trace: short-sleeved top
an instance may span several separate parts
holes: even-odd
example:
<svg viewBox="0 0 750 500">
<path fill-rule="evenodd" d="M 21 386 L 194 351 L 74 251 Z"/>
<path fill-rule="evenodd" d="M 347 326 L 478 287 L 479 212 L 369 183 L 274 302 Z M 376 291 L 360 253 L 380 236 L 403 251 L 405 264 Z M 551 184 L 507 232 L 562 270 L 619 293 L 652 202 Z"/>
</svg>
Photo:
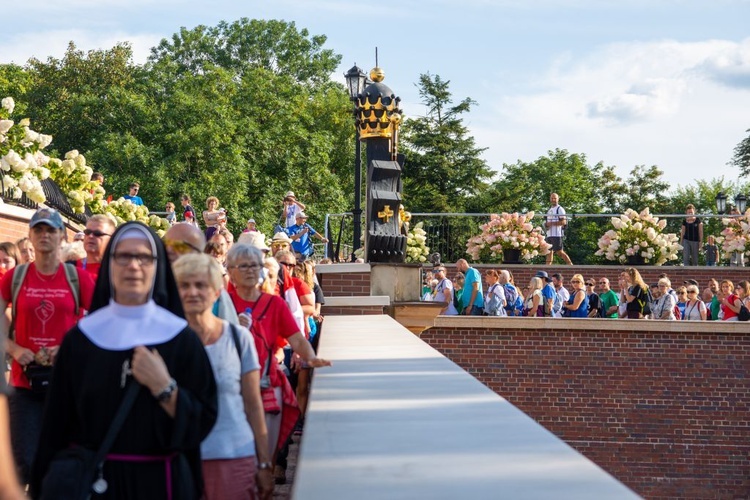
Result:
<svg viewBox="0 0 750 500">
<path fill-rule="evenodd" d="M 710 305 L 711 320 L 718 320 L 722 305 L 716 294 L 712 298 Z"/>
<path fill-rule="evenodd" d="M 471 305 L 476 306 L 480 308 L 484 308 L 484 300 L 481 277 L 479 271 L 472 267 L 469 267 L 465 274 L 465 282 L 462 291 L 462 298 L 461 302 L 465 308 Z M 473 284 L 478 282 L 478 288 L 475 299 L 473 304 L 469 304 L 473 290 Z"/>
<path fill-rule="evenodd" d="M 203 460 L 241 458 L 255 455 L 254 435 L 246 417 L 241 390 L 241 377 L 251 371 L 260 369 L 258 355 L 250 332 L 242 326 L 236 326 L 241 353 L 241 360 L 228 322 L 224 320 L 222 334 L 216 342 L 205 347 L 216 380 L 218 397 L 218 417 L 214 426 L 210 433 L 201 443 L 201 456 Z"/>
<path fill-rule="evenodd" d="M 137 205 L 141 206 L 144 204 L 142 198 L 138 196 L 132 196 L 128 194 L 123 196 L 124 199 L 129 200 L 135 205 Z"/>
<path fill-rule="evenodd" d="M 604 311 L 604 317 L 611 318 L 618 318 L 619 316 L 617 312 L 608 315 L 607 312 L 612 306 L 617 306 L 619 303 L 619 297 L 617 293 L 610 289 L 610 290 L 606 292 L 599 295 Z"/>
<path fill-rule="evenodd" d="M 723 313 L 723 319 L 725 321 L 738 316 L 739 315 L 721 302 L 721 309 Z M 733 293 L 727 299 L 734 305 L 739 305 L 736 303 L 741 302 L 739 297 Z"/>
<path fill-rule="evenodd" d="M 684 238 L 682 239 L 689 241 L 699 241 L 699 226 L 702 222 L 697 216 L 694 221 L 690 223 L 685 219 L 682 223 L 682 225 L 685 229 Z"/>
<path fill-rule="evenodd" d="M 229 292 L 233 303 L 238 314 L 243 312 L 248 308 L 252 310 L 252 318 L 254 322 L 258 320 L 263 313 L 262 321 L 264 325 L 264 331 L 267 336 L 266 340 L 269 342 L 275 342 L 277 348 L 281 348 L 286 344 L 285 339 L 300 331 L 295 319 L 286 303 L 280 296 L 263 293 L 258 301 L 254 302 L 244 300 L 238 294 L 236 290 Z M 265 302 L 270 299 L 270 302 Z"/>
<path fill-rule="evenodd" d="M 673 320 L 675 320 L 674 308 L 676 304 L 674 298 L 670 293 L 666 293 L 651 303 L 651 309 L 652 319 L 661 319 L 664 314 L 668 312 L 667 317 L 662 319 Z"/>
<path fill-rule="evenodd" d="M 288 227 L 287 232 L 289 236 L 293 236 L 302 231 L 306 227 L 310 228 L 308 231 L 301 235 L 299 239 L 292 241 L 291 245 L 293 250 L 298 253 L 305 256 L 312 254 L 313 247 L 312 237 L 318 233 L 313 228 L 305 224 L 299 225 L 295 224 L 290 227 Z"/>
<path fill-rule="evenodd" d="M 684 311 L 682 315 L 682 320 L 701 320 L 701 312 L 706 311 L 706 305 L 702 300 L 698 299 L 691 304 L 686 304 Z"/>
<path fill-rule="evenodd" d="M 548 282 L 542 289 L 541 293 L 542 295 L 542 301 L 539 306 L 544 310 L 546 302 L 551 299 L 554 306 L 554 300 L 557 293 L 553 285 Z"/>
<path fill-rule="evenodd" d="M 285 227 L 290 228 L 296 224 L 296 215 L 301 212 L 301 208 L 297 204 L 293 203 L 292 205 L 286 207 L 287 212 L 286 213 Z"/>
<path fill-rule="evenodd" d="M 183 214 L 183 218 L 185 221 L 189 217 L 197 221 L 196 217 L 196 213 L 193 207 L 189 204 L 188 204 L 184 206 Z"/>
<path fill-rule="evenodd" d="M 546 222 L 557 222 L 562 218 L 559 216 L 564 216 L 566 212 L 562 206 L 557 205 L 550 208 L 547 213 Z M 554 237 L 561 237 L 563 234 L 563 226 L 554 225 L 547 228 L 547 235 Z"/>
<path fill-rule="evenodd" d="M 101 266 L 101 262 L 97 263 L 89 262 L 87 258 L 85 258 L 80 260 L 76 261 L 76 267 L 80 268 L 86 271 L 91 277 L 94 282 L 96 282 Z"/>
<path fill-rule="evenodd" d="M 434 301 L 443 303 L 448 302 L 448 306 L 445 315 L 459 315 L 454 303 L 454 288 L 452 282 L 448 278 L 444 278 L 437 286 Z"/>
<path fill-rule="evenodd" d="M 316 283 L 314 283 L 313 286 L 313 292 L 315 295 L 315 304 L 319 304 L 324 305 L 325 303 L 325 297 L 323 292 L 320 286 Z"/>
<path fill-rule="evenodd" d="M 16 307 L 16 318 L 14 340 L 19 346 L 29 349 L 36 353 L 41 347 L 51 347 L 60 345 L 65 334 L 74 326 L 85 310 L 90 308 L 94 287 L 94 282 L 86 271 L 76 268 L 80 286 L 80 301 L 79 314 L 75 315 L 75 301 L 63 267 L 68 264 L 60 264 L 56 273 L 50 277 L 41 275 L 37 272 L 35 263 L 30 263 L 19 292 Z M 23 368 L 14 360 L 11 367 L 10 384 L 15 387 L 30 388 L 28 381 L 23 372 Z M 0 294 L 6 302 L 12 301 L 12 280 L 17 267 L 4 275 L 0 284 Z"/>
<path fill-rule="evenodd" d="M 648 299 L 646 291 L 638 285 L 636 283 L 630 287 L 629 294 L 635 297 L 632 301 L 627 303 L 626 310 L 643 314 L 644 306 Z"/>
</svg>

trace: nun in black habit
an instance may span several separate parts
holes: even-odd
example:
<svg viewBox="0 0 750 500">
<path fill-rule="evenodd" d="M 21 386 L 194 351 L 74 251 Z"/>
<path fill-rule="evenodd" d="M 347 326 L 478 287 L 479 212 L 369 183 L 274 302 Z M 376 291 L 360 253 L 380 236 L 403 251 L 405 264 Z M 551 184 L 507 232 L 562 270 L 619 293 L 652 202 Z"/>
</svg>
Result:
<svg viewBox="0 0 750 500">
<path fill-rule="evenodd" d="M 92 498 L 123 499 L 199 499 L 202 491 L 200 443 L 209 433 L 217 417 L 216 386 L 209 360 L 199 339 L 187 325 L 163 243 L 151 229 L 137 221 L 118 226 L 105 253 L 90 312 L 66 335 L 58 353 L 45 411 L 39 447 L 32 475 L 31 492 L 37 498 L 51 460 L 57 452 L 74 444 L 96 451 L 107 432 L 129 383 L 138 382 L 141 386 L 132 408 L 108 453 L 102 472 L 108 487 L 103 494 L 93 494 Z"/>
</svg>

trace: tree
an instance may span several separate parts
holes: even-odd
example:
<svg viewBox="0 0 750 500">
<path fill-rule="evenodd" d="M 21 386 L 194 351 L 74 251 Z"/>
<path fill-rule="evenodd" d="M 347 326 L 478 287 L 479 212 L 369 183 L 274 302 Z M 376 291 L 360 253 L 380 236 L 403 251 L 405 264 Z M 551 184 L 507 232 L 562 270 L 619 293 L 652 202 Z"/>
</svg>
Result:
<svg viewBox="0 0 750 500">
<path fill-rule="evenodd" d="M 734 148 L 734 155 L 731 163 L 740 169 L 740 175 L 745 176 L 750 175 L 750 134 L 745 138 Z M 749 128 L 746 132 L 750 132 Z"/>
<path fill-rule="evenodd" d="M 407 156 L 403 175 L 405 204 L 409 210 L 416 212 L 462 212 L 466 210 L 467 201 L 481 192 L 492 177 L 492 171 L 480 156 L 486 148 L 478 148 L 473 137 L 468 135 L 468 128 L 464 125 L 462 116 L 470 111 L 475 102 L 468 97 L 454 106 L 449 88 L 450 82 L 442 80 L 439 75 L 421 74 L 417 85 L 423 103 L 427 108 L 427 116 L 407 120 L 400 131 L 401 149 Z"/>
</svg>

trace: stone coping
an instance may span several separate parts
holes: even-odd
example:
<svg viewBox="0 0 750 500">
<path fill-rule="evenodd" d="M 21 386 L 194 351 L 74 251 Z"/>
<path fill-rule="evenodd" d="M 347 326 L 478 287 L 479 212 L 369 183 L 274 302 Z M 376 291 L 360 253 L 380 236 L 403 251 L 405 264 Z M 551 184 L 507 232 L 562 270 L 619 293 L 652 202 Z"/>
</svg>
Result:
<svg viewBox="0 0 750 500">
<path fill-rule="evenodd" d="M 624 485 L 388 316 L 329 316 L 319 344 L 319 356 L 333 361 L 333 366 L 315 370 L 291 499 L 353 498 L 358 500 L 403 499 L 485 499 L 489 498 L 622 499 L 639 498 Z"/>
<path fill-rule="evenodd" d="M 344 273 L 368 273 L 372 270 L 370 264 L 356 263 L 333 263 L 329 264 L 317 264 L 314 271 L 319 274 L 335 273 L 339 274 Z"/>
<path fill-rule="evenodd" d="M 388 306 L 391 304 L 389 296 L 350 296 L 348 297 L 326 297 L 324 307 L 328 307 L 373 306 Z"/>
<path fill-rule="evenodd" d="M 502 317 L 470 316 L 438 316 L 434 323 L 434 327 L 459 328 L 512 329 L 550 330 L 558 329 L 590 331 L 618 330 L 651 332 L 652 331 L 681 333 L 685 332 L 696 333 L 734 334 L 743 333 L 750 335 L 750 322 L 697 321 L 635 320 L 619 319 L 585 318 Z"/>
</svg>

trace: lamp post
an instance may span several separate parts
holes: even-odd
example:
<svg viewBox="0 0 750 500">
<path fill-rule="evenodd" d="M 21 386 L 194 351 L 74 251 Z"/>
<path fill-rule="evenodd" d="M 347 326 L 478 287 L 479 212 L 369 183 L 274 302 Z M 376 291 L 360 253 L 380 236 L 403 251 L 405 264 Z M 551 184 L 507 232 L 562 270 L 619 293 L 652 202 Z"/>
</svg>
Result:
<svg viewBox="0 0 750 500">
<path fill-rule="evenodd" d="M 735 203 L 735 206 L 738 210 L 740 214 L 744 214 L 746 209 L 746 205 L 747 199 L 745 195 L 743 194 L 737 194 L 734 199 Z"/>
<path fill-rule="evenodd" d="M 727 196 L 723 193 L 725 192 L 720 192 L 716 195 L 715 199 L 717 211 L 718 214 L 724 214 L 726 211 L 726 206 Z"/>
<path fill-rule="evenodd" d="M 355 120 L 355 161 L 354 184 L 354 204 L 353 215 L 354 219 L 353 230 L 353 238 L 352 261 L 356 259 L 354 253 L 360 248 L 361 232 L 361 154 L 360 131 L 358 122 L 356 102 L 357 98 L 363 91 L 367 81 L 367 77 L 364 71 L 355 64 L 353 67 L 344 74 L 347 84 L 349 95 L 354 107 L 353 112 Z"/>
</svg>

